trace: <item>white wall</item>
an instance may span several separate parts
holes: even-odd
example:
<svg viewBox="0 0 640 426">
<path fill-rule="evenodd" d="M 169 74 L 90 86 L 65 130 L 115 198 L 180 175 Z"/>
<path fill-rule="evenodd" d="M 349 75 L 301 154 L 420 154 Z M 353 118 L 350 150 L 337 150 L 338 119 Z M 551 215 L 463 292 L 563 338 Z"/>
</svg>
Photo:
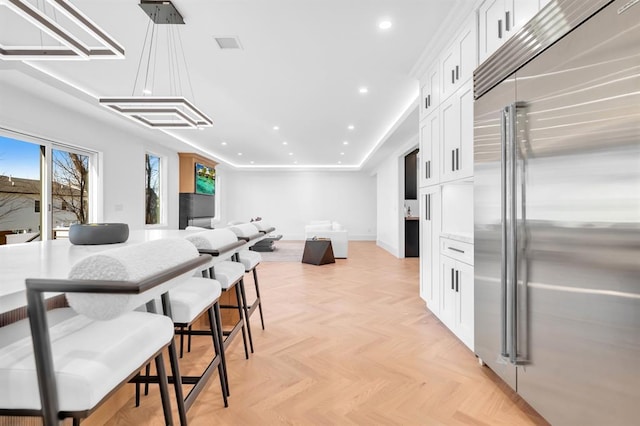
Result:
<svg viewBox="0 0 640 426">
<path fill-rule="evenodd" d="M 100 170 L 102 199 L 98 207 L 98 221 L 127 223 L 131 229 L 144 229 L 144 155 L 147 150 L 161 156 L 166 157 L 167 183 L 165 201 L 168 207 L 166 227 L 177 228 L 178 220 L 178 163 L 177 150 L 173 151 L 147 140 L 143 140 L 91 117 L 80 114 L 51 101 L 17 89 L 7 84 L 0 83 L 0 128 L 7 128 L 62 143 L 101 152 Z M 20 139 L 20 136 L 4 133 L 8 136 Z"/>
<path fill-rule="evenodd" d="M 395 256 L 399 258 L 399 222 L 397 218 L 399 214 L 397 201 L 400 197 L 399 178 L 399 163 L 397 158 L 391 158 L 381 163 L 376 173 L 377 211 L 377 245 L 383 248 Z"/>
<path fill-rule="evenodd" d="M 417 147 L 417 136 L 414 136 L 379 165 L 376 171 L 377 215 L 377 245 L 383 248 L 395 256 L 404 257 L 404 156 Z M 412 214 L 417 215 L 419 210 L 414 211 L 412 206 Z"/>
<path fill-rule="evenodd" d="M 314 171 L 238 171 L 224 170 L 221 175 L 220 189 L 222 193 L 221 223 L 225 224 L 230 220 L 238 220 L 247 221 L 251 218 L 258 216 L 277 228 L 277 232 L 283 235 L 285 239 L 299 240 L 304 239 L 304 226 L 312 220 L 332 220 L 340 223 L 349 231 L 349 240 L 375 240 L 376 222 L 376 189 L 375 178 L 363 172 Z"/>
</svg>

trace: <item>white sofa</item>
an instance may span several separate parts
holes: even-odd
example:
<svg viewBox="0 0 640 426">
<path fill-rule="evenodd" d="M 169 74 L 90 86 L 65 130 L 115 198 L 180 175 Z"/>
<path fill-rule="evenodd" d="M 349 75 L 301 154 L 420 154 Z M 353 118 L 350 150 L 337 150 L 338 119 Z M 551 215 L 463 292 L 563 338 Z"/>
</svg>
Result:
<svg viewBox="0 0 640 426">
<path fill-rule="evenodd" d="M 308 225 L 305 226 L 305 238 L 308 239 L 315 237 L 320 238 L 327 238 L 331 239 L 335 259 L 336 258 L 348 258 L 348 231 L 344 229 L 339 223 L 328 220 L 322 220 L 320 221 L 313 221 Z"/>
</svg>

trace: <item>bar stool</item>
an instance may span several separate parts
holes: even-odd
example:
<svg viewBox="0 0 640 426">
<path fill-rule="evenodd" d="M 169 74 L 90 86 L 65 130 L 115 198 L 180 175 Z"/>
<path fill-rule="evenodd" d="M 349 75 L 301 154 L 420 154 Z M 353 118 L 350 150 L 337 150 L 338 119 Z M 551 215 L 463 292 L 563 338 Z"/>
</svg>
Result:
<svg viewBox="0 0 640 426">
<path fill-rule="evenodd" d="M 80 260 L 71 270 L 68 279 L 27 279 L 26 284 L 31 336 L 3 342 L 0 351 L 0 415 L 29 416 L 41 416 L 46 426 L 58 425 L 60 419 L 71 417 L 76 426 L 110 396 L 112 392 L 124 384 L 151 360 L 155 359 L 165 420 L 166 424 L 173 424 L 167 380 L 162 353 L 168 347 L 174 377 L 180 378 L 173 341 L 173 323 L 169 317 L 143 312 L 134 312 L 134 308 L 158 295 L 168 302 L 167 291 L 178 281 L 191 274 L 207 261 L 183 240 L 159 240 L 105 251 Z M 47 292 L 65 292 L 71 308 L 78 313 L 49 327 L 43 294 Z M 178 408 L 182 424 L 186 424 L 186 414 L 178 397 Z M 176 386 L 176 396 L 182 394 Z"/>
<path fill-rule="evenodd" d="M 224 405 L 228 406 L 227 396 L 230 394 L 227 380 L 226 361 L 224 356 L 219 304 L 219 299 L 221 292 L 221 284 L 217 281 L 204 278 L 193 277 L 168 292 L 169 296 L 173 321 L 176 332 L 181 338 L 181 352 L 183 335 L 202 335 L 211 336 L 213 343 L 213 357 L 201 376 L 188 376 L 182 375 L 182 384 L 194 385 L 184 400 L 185 409 L 188 411 L 212 374 L 217 366 L 219 376 Z M 144 375 L 139 375 L 132 380 L 136 385 L 136 408 L 140 404 L 140 384 L 145 383 L 145 395 L 148 395 L 148 384 L 156 381 L 156 377 L 150 375 L 150 365 L 147 364 Z M 208 316 L 209 330 L 192 330 L 190 326 L 206 312 Z"/>
<path fill-rule="evenodd" d="M 229 310 L 234 310 L 238 312 L 238 321 L 233 325 L 232 329 L 224 332 L 224 349 L 226 349 L 238 333 L 242 333 L 246 359 L 249 359 L 249 347 L 253 353 L 253 347 L 250 326 L 247 321 L 248 315 L 243 279 L 244 273 L 244 267 L 240 263 L 227 260 L 233 256 L 236 250 L 244 245 L 244 241 L 239 241 L 233 232 L 228 229 L 214 229 L 187 236 L 186 239 L 195 245 L 201 254 L 208 254 L 212 256 L 207 272 L 203 272 L 203 276 L 217 280 L 221 285 L 223 292 L 235 290 L 237 305 L 220 305 L 220 309 Z M 247 335 L 249 339 L 249 345 L 247 345 Z"/>
<path fill-rule="evenodd" d="M 261 255 L 257 252 L 249 250 L 240 250 L 237 254 L 237 260 L 245 267 L 245 273 L 252 273 L 256 295 L 256 299 L 248 307 L 248 316 L 251 317 L 257 308 L 259 309 L 261 324 L 263 330 L 265 329 L 263 313 L 257 271 L 257 267 L 262 259 Z M 266 235 L 259 231 L 253 223 L 246 223 L 229 226 L 229 228 L 235 233 L 238 238 L 246 241 L 250 244 L 259 242 Z"/>
</svg>

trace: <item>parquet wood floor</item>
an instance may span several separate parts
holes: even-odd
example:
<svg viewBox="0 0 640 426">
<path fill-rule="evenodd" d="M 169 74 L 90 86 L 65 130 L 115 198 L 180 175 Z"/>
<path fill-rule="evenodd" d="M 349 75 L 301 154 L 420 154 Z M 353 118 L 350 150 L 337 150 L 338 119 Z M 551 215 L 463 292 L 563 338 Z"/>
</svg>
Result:
<svg viewBox="0 0 640 426">
<path fill-rule="evenodd" d="M 217 375 L 211 378 L 206 390 L 188 413 L 190 425 L 537 425 L 547 424 L 528 405 L 505 385 L 488 369 L 479 366 L 473 354 L 426 309 L 418 294 L 419 259 L 395 259 L 372 242 L 350 242 L 350 259 L 320 266 L 289 262 L 263 263 L 259 266 L 266 330 L 261 331 L 257 312 L 252 318 L 255 353 L 246 361 L 239 338 L 229 349 L 227 355 L 231 392 L 228 409 L 223 407 Z M 108 421 L 108 425 L 163 425 L 162 413 L 156 387 L 152 386 L 152 393 L 143 399 L 141 408 L 133 408 L 133 398 Z M 201 369 L 210 350 L 210 339 L 194 338 L 194 348 L 181 363 L 184 372 Z M 249 277 L 246 288 L 254 287 Z"/>
</svg>

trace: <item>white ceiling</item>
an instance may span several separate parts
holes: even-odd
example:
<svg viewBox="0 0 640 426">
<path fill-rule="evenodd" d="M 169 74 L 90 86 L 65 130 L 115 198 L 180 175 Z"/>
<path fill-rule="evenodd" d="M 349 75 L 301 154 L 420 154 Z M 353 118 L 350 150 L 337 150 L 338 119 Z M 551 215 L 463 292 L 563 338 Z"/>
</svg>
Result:
<svg viewBox="0 0 640 426">
<path fill-rule="evenodd" d="M 238 167 L 330 167 L 361 168 L 389 137 L 398 119 L 414 106 L 419 84 L 409 72 L 450 13 L 465 0 L 173 0 L 187 24 L 179 27 L 194 97 L 183 74 L 181 94 L 214 119 L 214 126 L 203 130 L 176 130 L 171 133 L 217 159 Z M 131 95 L 149 19 L 134 0 L 73 0 L 74 4 L 123 46 L 126 52 L 124 60 L 60 61 L 39 61 L 38 69 L 65 79 L 69 93 L 79 89 L 97 97 Z M 167 95 L 168 68 L 159 53 L 155 74 L 154 95 Z M 212 36 L 238 36 L 244 50 L 221 51 Z M 381 19 L 389 19 L 394 25 L 386 32 L 377 27 Z M 162 34 L 157 40 L 158 51 L 169 51 Z M 1 68 L 21 67 L 17 64 L 7 62 Z M 124 128 L 132 125 L 128 119 L 120 118 Z M 78 109 L 86 108 L 86 101 L 78 100 Z M 369 91 L 363 95 L 357 89 L 365 85 Z M 167 26 L 160 25 L 155 28 L 163 34 Z M 100 114 L 115 115 L 106 109 L 101 109 Z M 5 13 L 0 24 L 8 27 Z M 28 86 L 33 78 L 25 78 L 23 85 Z M 19 85 L 21 80 L 15 77 L 11 83 Z M 19 31 L 11 31 L 12 37 L 19 35 Z M 151 134 L 159 130 L 144 129 Z M 143 85 L 138 83 L 138 96 Z"/>
</svg>

